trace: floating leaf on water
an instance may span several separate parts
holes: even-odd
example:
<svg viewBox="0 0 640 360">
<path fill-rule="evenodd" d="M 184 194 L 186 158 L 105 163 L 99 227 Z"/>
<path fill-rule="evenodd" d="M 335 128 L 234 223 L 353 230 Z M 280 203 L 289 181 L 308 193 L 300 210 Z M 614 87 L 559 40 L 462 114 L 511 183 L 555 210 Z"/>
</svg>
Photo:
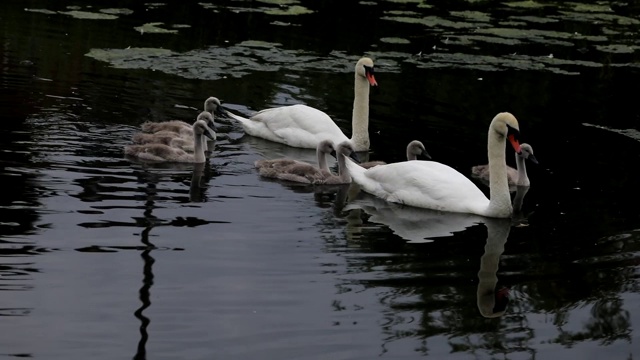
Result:
<svg viewBox="0 0 640 360">
<path fill-rule="evenodd" d="M 390 37 L 386 37 L 380 39 L 381 42 L 399 44 L 410 44 L 410 41 L 406 39 L 402 38 Z"/>
<path fill-rule="evenodd" d="M 598 12 L 602 13 L 609 12 L 609 13 L 613 12 L 609 5 L 597 4 L 588 4 L 580 3 L 568 2 L 563 4 L 566 6 L 572 6 L 574 11 L 579 12 Z"/>
<path fill-rule="evenodd" d="M 179 31 L 170 29 L 165 29 L 158 26 L 164 24 L 161 22 L 156 22 L 152 23 L 148 23 L 138 27 L 133 28 L 138 32 L 147 33 L 163 33 L 174 34 L 179 33 L 177 32 Z"/>
<path fill-rule="evenodd" d="M 175 24 L 170 27 L 177 29 L 186 28 L 190 28 L 191 26 L 192 25 L 184 24 Z"/>
<path fill-rule="evenodd" d="M 492 36 L 472 35 L 467 36 L 459 36 L 458 40 L 460 44 L 469 44 L 472 42 L 481 42 L 497 44 L 512 45 L 517 45 L 521 43 L 521 41 L 517 39 L 509 38 L 505 38 Z"/>
<path fill-rule="evenodd" d="M 557 19 L 545 17 L 531 16 L 511 16 L 510 19 L 515 20 L 519 20 L 527 22 L 544 24 L 545 23 L 554 23 L 560 21 Z"/>
<path fill-rule="evenodd" d="M 276 5 L 292 5 L 297 4 L 300 2 L 297 0 L 256 0 L 259 2 Z"/>
<path fill-rule="evenodd" d="M 621 44 L 613 44 L 609 45 L 596 45 L 596 49 L 603 52 L 612 53 L 624 53 L 631 54 L 635 52 L 640 47 L 636 46 L 632 46 Z"/>
<path fill-rule="evenodd" d="M 621 33 L 621 31 L 614 30 L 607 27 L 603 27 L 601 30 L 604 35 L 617 35 Z"/>
<path fill-rule="evenodd" d="M 40 13 L 50 15 L 56 14 L 56 12 L 54 11 L 49 10 L 45 9 L 35 9 L 25 8 L 24 10 L 28 12 Z"/>
<path fill-rule="evenodd" d="M 167 5 L 164 3 L 145 3 L 144 5 L 148 7 L 149 8 L 156 8 L 161 7 Z"/>
<path fill-rule="evenodd" d="M 83 11 L 71 10 L 73 11 L 61 12 L 59 13 L 70 16 L 79 19 L 104 20 L 113 20 L 118 19 L 118 16 L 108 14 Z"/>
<path fill-rule="evenodd" d="M 129 9 L 123 8 L 109 8 L 105 9 L 101 9 L 100 12 L 108 14 L 119 15 L 130 15 L 134 13 L 134 11 Z"/>
<path fill-rule="evenodd" d="M 300 15 L 313 13 L 314 11 L 302 6 L 296 5 L 283 9 L 269 9 L 265 10 L 265 13 L 271 15 Z"/>
<path fill-rule="evenodd" d="M 164 57 L 169 56 L 174 54 L 171 50 L 155 48 L 129 48 L 127 49 L 92 49 L 85 55 L 97 60 L 111 63 L 114 67 L 123 68 L 136 68 L 135 64 L 136 60 L 141 61 L 151 58 Z M 129 66 L 124 66 L 128 64 Z"/>
<path fill-rule="evenodd" d="M 373 6 L 377 5 L 377 3 L 376 2 L 368 1 L 363 1 L 359 2 L 360 5 Z"/>
<path fill-rule="evenodd" d="M 530 0 L 527 0 L 523 1 L 519 1 L 502 3 L 504 4 L 511 7 L 526 8 L 540 8 L 548 6 L 552 6 L 551 5 L 545 4 Z"/>
<path fill-rule="evenodd" d="M 79 6 L 75 6 L 72 5 L 65 7 L 69 10 L 79 10 L 82 8 Z"/>
<path fill-rule="evenodd" d="M 462 29 L 469 28 L 486 27 L 488 24 L 480 23 L 473 23 L 457 21 L 453 21 L 441 18 L 434 16 L 428 16 L 420 18 L 413 17 L 391 16 L 384 16 L 380 18 L 383 20 L 394 21 L 404 23 L 417 24 L 421 24 L 429 27 L 440 28 L 440 27 L 447 28 Z"/>
<path fill-rule="evenodd" d="M 384 11 L 385 14 L 394 15 L 405 15 L 409 16 L 420 15 L 420 13 L 414 11 L 404 10 L 391 10 L 387 11 Z"/>
<path fill-rule="evenodd" d="M 586 22 L 590 24 L 597 22 L 604 22 L 608 24 L 615 24 L 627 26 L 628 25 L 640 25 L 640 20 L 633 18 L 612 14 L 596 13 L 585 13 L 587 12 L 580 13 L 563 11 L 559 11 L 560 15 L 553 16 L 559 18 L 562 20 L 569 20 L 582 22 Z"/>
<path fill-rule="evenodd" d="M 272 43 L 264 41 L 254 40 L 246 40 L 242 42 L 237 44 L 237 46 L 249 47 L 266 48 L 280 47 L 282 44 L 276 43 Z"/>
<path fill-rule="evenodd" d="M 449 13 L 454 16 L 464 18 L 470 20 L 484 22 L 488 22 L 491 20 L 491 16 L 488 14 L 483 12 L 477 11 L 453 11 Z"/>
<path fill-rule="evenodd" d="M 280 26 L 302 26 L 299 24 L 294 24 L 287 22 L 278 21 L 274 21 L 270 23 L 271 25 Z"/>
</svg>

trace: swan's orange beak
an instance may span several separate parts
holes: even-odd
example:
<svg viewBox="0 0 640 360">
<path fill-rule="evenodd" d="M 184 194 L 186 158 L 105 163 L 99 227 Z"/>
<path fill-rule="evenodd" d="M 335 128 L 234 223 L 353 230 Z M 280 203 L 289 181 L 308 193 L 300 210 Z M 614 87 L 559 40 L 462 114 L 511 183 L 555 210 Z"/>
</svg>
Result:
<svg viewBox="0 0 640 360">
<path fill-rule="evenodd" d="M 373 74 L 367 71 L 366 76 L 371 86 L 376 86 L 378 85 Z"/>
<path fill-rule="evenodd" d="M 514 135 L 508 135 L 508 138 L 512 146 L 516 152 L 517 154 L 521 154 L 521 150 L 519 142 L 515 137 Z"/>
</svg>

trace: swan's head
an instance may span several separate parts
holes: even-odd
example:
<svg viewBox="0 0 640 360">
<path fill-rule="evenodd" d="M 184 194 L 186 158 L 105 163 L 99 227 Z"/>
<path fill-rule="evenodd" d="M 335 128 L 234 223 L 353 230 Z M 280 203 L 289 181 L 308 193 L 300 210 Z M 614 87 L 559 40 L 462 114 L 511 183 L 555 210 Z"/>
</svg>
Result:
<svg viewBox="0 0 640 360">
<path fill-rule="evenodd" d="M 207 125 L 206 128 L 205 136 L 209 137 L 210 138 L 215 139 L 215 126 L 214 119 L 210 112 L 206 111 L 202 111 L 198 116 L 196 120 L 198 121 L 202 121 Z"/>
<path fill-rule="evenodd" d="M 431 157 L 426 150 L 425 147 L 422 142 L 418 141 L 419 140 L 415 140 L 410 142 L 407 148 L 407 153 L 410 155 L 415 155 L 416 157 L 421 155 L 427 158 L 427 159 L 431 159 Z"/>
<path fill-rule="evenodd" d="M 360 163 L 359 157 L 357 155 L 351 142 L 349 141 L 343 141 L 335 147 L 335 150 L 331 152 L 331 155 L 337 158 L 337 154 L 344 155 L 345 157 L 349 157 L 355 161 L 356 163 Z"/>
<path fill-rule="evenodd" d="M 367 57 L 363 57 L 357 62 L 356 67 L 356 77 L 360 76 L 364 78 L 369 82 L 371 86 L 377 86 L 377 83 L 375 79 L 374 72 L 374 64 L 372 59 Z"/>
<path fill-rule="evenodd" d="M 529 160 L 535 164 L 538 164 L 538 162 L 534 155 L 532 147 L 527 143 L 523 143 L 519 145 L 522 151 L 522 152 L 518 155 L 524 158 Z"/>
<path fill-rule="evenodd" d="M 335 151 L 334 149 L 333 142 L 330 140 L 324 140 L 320 142 L 319 142 L 317 147 L 317 151 L 318 153 L 327 154 L 331 154 Z"/>
<path fill-rule="evenodd" d="M 194 136 L 195 135 L 203 135 L 207 137 L 212 140 L 216 140 L 216 135 L 214 130 L 210 128 L 205 120 L 200 119 L 200 116 L 193 125 Z M 209 116 L 211 116 L 210 113 Z"/>
<path fill-rule="evenodd" d="M 521 154 L 521 147 L 519 143 L 519 139 L 520 135 L 519 126 L 517 119 L 509 112 L 503 112 L 496 115 L 492 121 L 490 128 L 497 133 L 499 136 L 507 138 L 516 152 L 516 153 Z"/>
<path fill-rule="evenodd" d="M 209 98 L 205 100 L 204 107 L 205 111 L 208 112 L 213 115 L 219 117 L 225 117 L 226 113 L 223 108 L 219 99 L 215 97 L 209 97 Z M 213 127 L 213 124 L 209 126 Z"/>
</svg>

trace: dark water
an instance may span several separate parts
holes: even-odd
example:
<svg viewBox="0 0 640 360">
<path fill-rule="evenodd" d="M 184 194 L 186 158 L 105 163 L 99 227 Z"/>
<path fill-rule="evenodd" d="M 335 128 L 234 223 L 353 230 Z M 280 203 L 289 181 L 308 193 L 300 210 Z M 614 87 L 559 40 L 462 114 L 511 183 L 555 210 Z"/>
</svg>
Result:
<svg viewBox="0 0 640 360">
<path fill-rule="evenodd" d="M 347 1 L 237 1 L 148 3 L 129 1 L 3 1 L 0 6 L 0 130 L 3 191 L 0 200 L 0 356 L 48 359 L 354 359 L 389 358 L 630 359 L 640 357 L 640 217 L 639 212 L 640 108 L 638 102 L 640 75 L 640 6 L 639 2 Z M 313 153 L 244 136 L 238 124 L 223 121 L 213 155 L 205 165 L 151 166 L 129 162 L 121 154 L 140 122 L 194 118 L 207 96 L 217 96 L 230 108 L 243 114 L 274 105 L 304 103 L 326 110 L 348 134 L 353 95 L 353 63 L 364 54 L 375 59 L 378 84 L 371 94 L 372 160 L 401 161 L 406 142 L 422 140 L 433 158 L 468 174 L 470 166 L 486 162 L 486 128 L 498 111 L 510 111 L 518 117 L 524 141 L 532 144 L 540 164 L 527 166 L 532 185 L 526 192 L 521 213 L 510 222 L 391 206 L 359 193 L 355 187 L 309 188 L 259 179 L 251 163 L 260 158 L 282 156 L 313 158 Z M 509 288 L 507 305 L 499 301 L 504 288 Z"/>
</svg>

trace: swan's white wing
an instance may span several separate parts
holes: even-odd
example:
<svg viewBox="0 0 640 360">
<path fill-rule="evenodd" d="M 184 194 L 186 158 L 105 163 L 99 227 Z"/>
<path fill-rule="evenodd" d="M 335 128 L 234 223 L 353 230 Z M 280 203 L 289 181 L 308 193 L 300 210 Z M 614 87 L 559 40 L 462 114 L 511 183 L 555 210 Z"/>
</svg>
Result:
<svg viewBox="0 0 640 360">
<path fill-rule="evenodd" d="M 452 168 L 437 162 L 429 161 L 419 161 L 415 160 L 376 166 L 364 172 L 365 181 L 361 186 L 367 191 L 386 200 L 407 205 L 445 211 L 477 213 L 488 206 L 490 200 L 468 178 Z"/>
<path fill-rule="evenodd" d="M 316 148 L 319 142 L 326 139 L 330 139 L 337 143 L 348 139 L 342 132 L 332 119 L 325 113 L 317 109 L 304 105 L 294 105 L 268 109 L 263 110 L 257 113 L 250 119 L 261 122 L 275 135 L 283 142 L 288 145 L 297 147 Z"/>
</svg>

